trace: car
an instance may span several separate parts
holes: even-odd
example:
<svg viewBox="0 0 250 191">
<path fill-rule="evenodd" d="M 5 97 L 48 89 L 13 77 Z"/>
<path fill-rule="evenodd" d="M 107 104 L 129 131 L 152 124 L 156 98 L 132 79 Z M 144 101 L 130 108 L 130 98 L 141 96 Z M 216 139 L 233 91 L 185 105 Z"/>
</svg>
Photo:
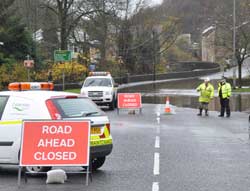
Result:
<svg viewBox="0 0 250 191">
<path fill-rule="evenodd" d="M 114 110 L 117 105 L 117 89 L 118 85 L 114 80 L 110 74 L 109 72 L 90 72 L 89 76 L 86 78 L 84 82 L 80 91 L 81 94 L 90 98 L 98 105 L 104 105 L 108 106 L 110 110 Z"/>
<path fill-rule="evenodd" d="M 107 155 L 111 153 L 113 147 L 112 136 L 110 133 L 110 121 L 106 114 L 90 99 L 79 94 L 71 93 L 67 92 L 53 91 L 53 83 L 48 82 L 38 83 L 31 82 L 27 83 L 18 82 L 9 84 L 9 91 L 4 91 L 0 92 L 0 164 L 19 164 L 20 147 L 22 124 L 22 120 L 28 119 L 30 120 L 34 119 L 36 120 L 40 119 L 57 120 L 75 120 L 84 119 L 92 121 L 91 123 L 90 153 L 92 165 L 92 169 L 95 170 L 101 167 L 104 163 Z M 53 167 L 35 166 L 33 167 L 26 167 L 26 171 L 31 172 L 45 172 L 51 169 Z"/>
</svg>

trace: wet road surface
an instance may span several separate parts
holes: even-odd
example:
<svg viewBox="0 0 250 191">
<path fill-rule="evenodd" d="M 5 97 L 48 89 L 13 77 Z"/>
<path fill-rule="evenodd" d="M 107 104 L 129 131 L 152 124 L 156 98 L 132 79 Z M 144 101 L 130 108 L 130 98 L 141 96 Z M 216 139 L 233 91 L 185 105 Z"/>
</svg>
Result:
<svg viewBox="0 0 250 191">
<path fill-rule="evenodd" d="M 28 183 L 26 185 L 23 179 L 19 190 L 17 186 L 17 167 L 0 167 L 0 190 L 6 191 L 21 190 L 19 191 L 44 190 L 53 191 L 57 190 L 68 191 L 80 190 L 97 191 L 141 191 L 150 190 L 155 191 L 159 190 L 178 191 L 199 191 L 203 190 L 210 191 L 223 191 L 221 190 L 233 191 L 237 190 L 244 191 L 248 191 L 250 186 L 250 175 L 249 171 L 250 161 L 250 146 L 248 136 L 248 114 L 245 113 L 233 112 L 231 118 L 217 118 L 218 112 L 211 112 L 209 117 L 204 116 L 200 117 L 196 116 L 197 110 L 193 109 L 171 107 L 174 115 L 166 115 L 164 112 L 165 105 L 144 104 L 141 115 L 137 110 L 135 115 L 128 114 L 127 110 L 121 110 L 119 115 L 114 111 L 107 111 L 111 121 L 111 129 L 114 141 L 114 147 L 113 151 L 102 168 L 93 174 L 93 181 L 89 183 L 89 187 L 84 185 L 85 181 L 82 174 L 69 175 L 69 179 L 65 184 L 53 185 L 45 185 L 46 177 L 32 177 L 28 179 Z M 65 168 L 66 171 L 83 171 L 80 167 Z"/>
</svg>

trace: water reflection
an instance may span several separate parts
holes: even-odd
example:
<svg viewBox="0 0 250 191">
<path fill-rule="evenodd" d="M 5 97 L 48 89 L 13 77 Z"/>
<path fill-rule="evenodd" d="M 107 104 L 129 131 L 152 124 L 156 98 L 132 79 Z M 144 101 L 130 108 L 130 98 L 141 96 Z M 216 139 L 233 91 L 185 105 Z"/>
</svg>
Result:
<svg viewBox="0 0 250 191">
<path fill-rule="evenodd" d="M 166 100 L 166 96 L 169 96 L 170 100 L 170 104 L 180 107 L 197 108 L 198 108 L 199 104 L 198 100 L 198 96 L 182 95 L 172 95 L 164 94 L 166 95 L 161 94 L 159 95 L 147 94 L 143 94 L 143 98 L 142 99 L 143 103 L 149 103 L 164 104 Z M 230 106 L 232 111 L 250 111 L 250 95 L 243 94 L 239 94 L 237 95 L 233 95 L 230 99 Z M 218 111 L 220 110 L 220 101 L 218 97 L 216 97 L 210 102 L 209 106 L 209 110 Z"/>
</svg>

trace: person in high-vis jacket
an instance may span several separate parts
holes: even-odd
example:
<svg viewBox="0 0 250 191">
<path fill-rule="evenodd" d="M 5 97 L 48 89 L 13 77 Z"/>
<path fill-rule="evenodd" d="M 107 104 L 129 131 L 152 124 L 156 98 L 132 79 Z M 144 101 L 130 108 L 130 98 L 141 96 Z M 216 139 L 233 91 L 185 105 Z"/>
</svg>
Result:
<svg viewBox="0 0 250 191">
<path fill-rule="evenodd" d="M 211 79 L 207 78 L 203 81 L 205 82 L 201 84 L 195 89 L 199 92 L 200 92 L 199 101 L 200 105 L 199 106 L 199 113 L 196 115 L 201 116 L 202 116 L 202 112 L 203 108 L 205 111 L 205 115 L 208 116 L 208 105 L 211 100 L 214 96 L 214 88 L 212 84 L 211 85 L 210 80 Z"/>
<path fill-rule="evenodd" d="M 231 87 L 230 83 L 228 83 L 227 84 L 226 79 L 223 79 L 219 82 L 218 87 L 218 92 L 220 100 L 221 110 L 219 117 L 224 117 L 225 110 L 226 112 L 226 117 L 230 117 L 231 113 L 230 110 L 229 99 L 231 95 Z"/>
</svg>

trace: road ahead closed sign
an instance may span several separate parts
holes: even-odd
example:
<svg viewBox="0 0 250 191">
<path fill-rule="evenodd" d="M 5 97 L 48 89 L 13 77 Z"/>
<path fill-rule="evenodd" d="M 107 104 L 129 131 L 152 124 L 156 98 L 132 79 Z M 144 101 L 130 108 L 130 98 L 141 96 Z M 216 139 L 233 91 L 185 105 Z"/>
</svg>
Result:
<svg viewBox="0 0 250 191">
<path fill-rule="evenodd" d="M 142 107 L 141 100 L 141 94 L 139 93 L 119 93 L 118 96 L 118 108 L 123 109 L 140 109 Z"/>
<path fill-rule="evenodd" d="M 89 159 L 90 125 L 89 121 L 24 121 L 23 125 L 20 166 L 83 166 L 89 166 Z"/>
</svg>

